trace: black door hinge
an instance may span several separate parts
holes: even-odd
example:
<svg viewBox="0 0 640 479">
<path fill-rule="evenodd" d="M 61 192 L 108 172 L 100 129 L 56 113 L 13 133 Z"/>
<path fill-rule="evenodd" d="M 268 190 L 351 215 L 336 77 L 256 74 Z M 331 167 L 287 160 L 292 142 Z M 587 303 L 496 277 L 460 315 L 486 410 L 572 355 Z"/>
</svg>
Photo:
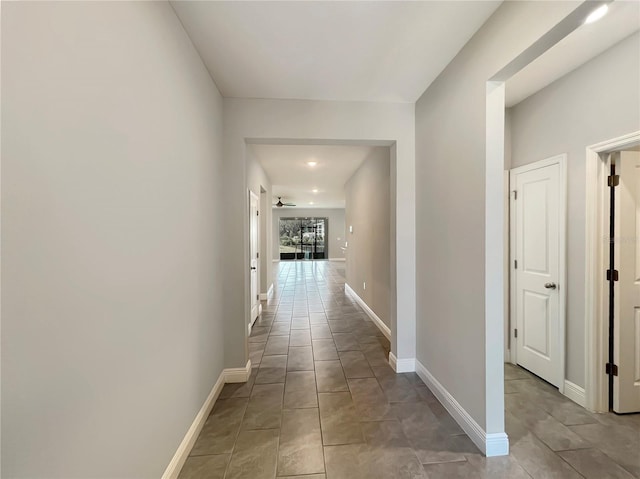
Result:
<svg viewBox="0 0 640 479">
<path fill-rule="evenodd" d="M 607 179 L 607 183 L 608 187 L 615 187 L 619 185 L 620 177 L 619 175 L 609 175 Z"/>
<path fill-rule="evenodd" d="M 256 253 L 256 258 L 260 259 L 259 258 L 259 253 L 260 252 Z"/>
<path fill-rule="evenodd" d="M 518 330 L 516 329 L 514 329 L 514 337 L 517 338 L 518 336 Z"/>
<path fill-rule="evenodd" d="M 605 366 L 605 371 L 607 375 L 619 376 L 618 375 L 618 366 L 614 364 L 608 363 Z"/>
<path fill-rule="evenodd" d="M 514 198 L 514 200 L 517 200 L 517 190 L 513 190 Z"/>
<path fill-rule="evenodd" d="M 257 216 L 259 216 L 259 211 L 256 211 Z"/>
<path fill-rule="evenodd" d="M 608 281 L 619 281 L 619 274 L 618 270 L 607 270 L 606 275 L 607 282 Z"/>
<path fill-rule="evenodd" d="M 518 268 L 518 264 L 517 260 L 514 260 L 514 269 L 517 269 Z"/>
</svg>

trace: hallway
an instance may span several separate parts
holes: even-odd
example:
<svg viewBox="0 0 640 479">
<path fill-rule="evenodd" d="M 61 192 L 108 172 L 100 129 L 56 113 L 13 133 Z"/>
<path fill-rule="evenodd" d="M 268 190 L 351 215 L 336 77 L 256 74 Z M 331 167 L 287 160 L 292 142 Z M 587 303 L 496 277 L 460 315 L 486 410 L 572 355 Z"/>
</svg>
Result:
<svg viewBox="0 0 640 479">
<path fill-rule="evenodd" d="M 466 478 L 507 479 L 530 478 L 640 478 L 640 415 L 591 414 L 527 371 L 509 364 L 505 365 L 506 428 L 511 444 L 511 456 L 486 459 L 414 372 L 396 375 L 388 364 L 389 342 L 344 291 L 344 262 L 278 262 L 278 288 L 252 329 L 249 346 L 253 370 L 248 384 L 226 384 L 182 471 L 180 479 L 225 479 L 298 478 L 313 479 Z"/>
<path fill-rule="evenodd" d="M 366 479 L 464 477 L 529 477 L 512 459 L 505 457 L 487 461 L 414 372 L 396 375 L 388 364 L 389 342 L 359 307 L 344 292 L 344 263 L 320 261 L 316 262 L 279 262 L 278 287 L 273 299 L 265 304 L 262 316 L 255 322 L 249 342 L 253 370 L 249 383 L 226 385 L 182 471 L 181 478 L 242 478 L 253 479 L 283 477 Z"/>
</svg>

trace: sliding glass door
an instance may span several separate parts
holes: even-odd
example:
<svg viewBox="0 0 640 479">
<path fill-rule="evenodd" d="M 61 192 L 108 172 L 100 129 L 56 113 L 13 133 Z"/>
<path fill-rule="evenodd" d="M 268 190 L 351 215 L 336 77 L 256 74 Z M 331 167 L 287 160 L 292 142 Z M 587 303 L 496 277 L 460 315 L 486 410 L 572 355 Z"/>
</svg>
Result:
<svg viewBox="0 0 640 479">
<path fill-rule="evenodd" d="M 325 259 L 328 257 L 325 239 L 328 227 L 328 218 L 280 218 L 279 226 L 280 248 L 280 260 L 306 260 Z"/>
</svg>

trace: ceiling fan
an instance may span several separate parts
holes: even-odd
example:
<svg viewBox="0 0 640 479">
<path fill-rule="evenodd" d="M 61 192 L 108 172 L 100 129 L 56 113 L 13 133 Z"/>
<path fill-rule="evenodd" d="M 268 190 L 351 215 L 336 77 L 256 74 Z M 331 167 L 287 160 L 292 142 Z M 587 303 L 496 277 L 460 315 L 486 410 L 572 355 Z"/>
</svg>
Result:
<svg viewBox="0 0 640 479">
<path fill-rule="evenodd" d="M 284 203 L 281 201 L 281 197 L 278 197 L 278 201 L 274 206 L 278 207 L 279 208 L 287 206 L 296 206 L 295 204 L 291 203 Z"/>
</svg>

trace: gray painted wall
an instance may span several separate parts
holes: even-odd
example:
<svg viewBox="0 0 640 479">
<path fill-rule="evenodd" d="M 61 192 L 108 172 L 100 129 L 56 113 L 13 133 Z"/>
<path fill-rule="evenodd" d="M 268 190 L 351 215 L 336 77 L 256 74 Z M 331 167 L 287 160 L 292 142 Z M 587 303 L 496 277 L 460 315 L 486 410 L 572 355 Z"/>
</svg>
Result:
<svg viewBox="0 0 640 479">
<path fill-rule="evenodd" d="M 345 256 L 341 247 L 344 247 L 345 237 L 345 209 L 331 208 L 326 209 L 320 208 L 280 208 L 272 210 L 273 221 L 272 222 L 272 257 L 275 261 L 280 259 L 279 250 L 279 220 L 283 217 L 323 217 L 328 218 L 327 248 L 329 259 L 344 259 Z"/>
<path fill-rule="evenodd" d="M 345 207 L 347 239 L 346 282 L 352 288 L 386 325 L 390 327 L 390 316 L 391 276 L 390 265 L 391 251 L 390 244 L 391 234 L 390 211 L 390 148 L 376 148 L 347 182 L 345 186 L 346 209 Z"/>
<path fill-rule="evenodd" d="M 221 372 L 223 361 L 221 262 L 230 238 L 224 227 L 221 175 L 222 99 L 170 5 L 164 2 L 46 2 L 2 4 L 2 385 L 2 477 L 111 477 L 160 478 Z"/>
<path fill-rule="evenodd" d="M 567 235 L 567 266 L 568 270 L 567 305 L 566 378 L 583 388 L 585 384 L 585 280 L 585 217 L 586 147 L 602 141 L 640 130 L 640 34 L 636 33 L 572 72 L 510 109 L 512 154 L 512 168 L 564 153 L 568 154 L 568 212 Z"/>
<path fill-rule="evenodd" d="M 502 362 L 495 359 L 503 352 L 486 351 L 485 284 L 485 178 L 486 156 L 486 82 L 490 78 L 569 13 L 577 4 L 568 2 L 523 2 L 504 3 L 464 47 L 416 103 L 416 239 L 417 359 L 440 382 L 487 433 L 503 433 Z M 403 245 L 398 241 L 397 251 L 401 253 Z"/>
</svg>

